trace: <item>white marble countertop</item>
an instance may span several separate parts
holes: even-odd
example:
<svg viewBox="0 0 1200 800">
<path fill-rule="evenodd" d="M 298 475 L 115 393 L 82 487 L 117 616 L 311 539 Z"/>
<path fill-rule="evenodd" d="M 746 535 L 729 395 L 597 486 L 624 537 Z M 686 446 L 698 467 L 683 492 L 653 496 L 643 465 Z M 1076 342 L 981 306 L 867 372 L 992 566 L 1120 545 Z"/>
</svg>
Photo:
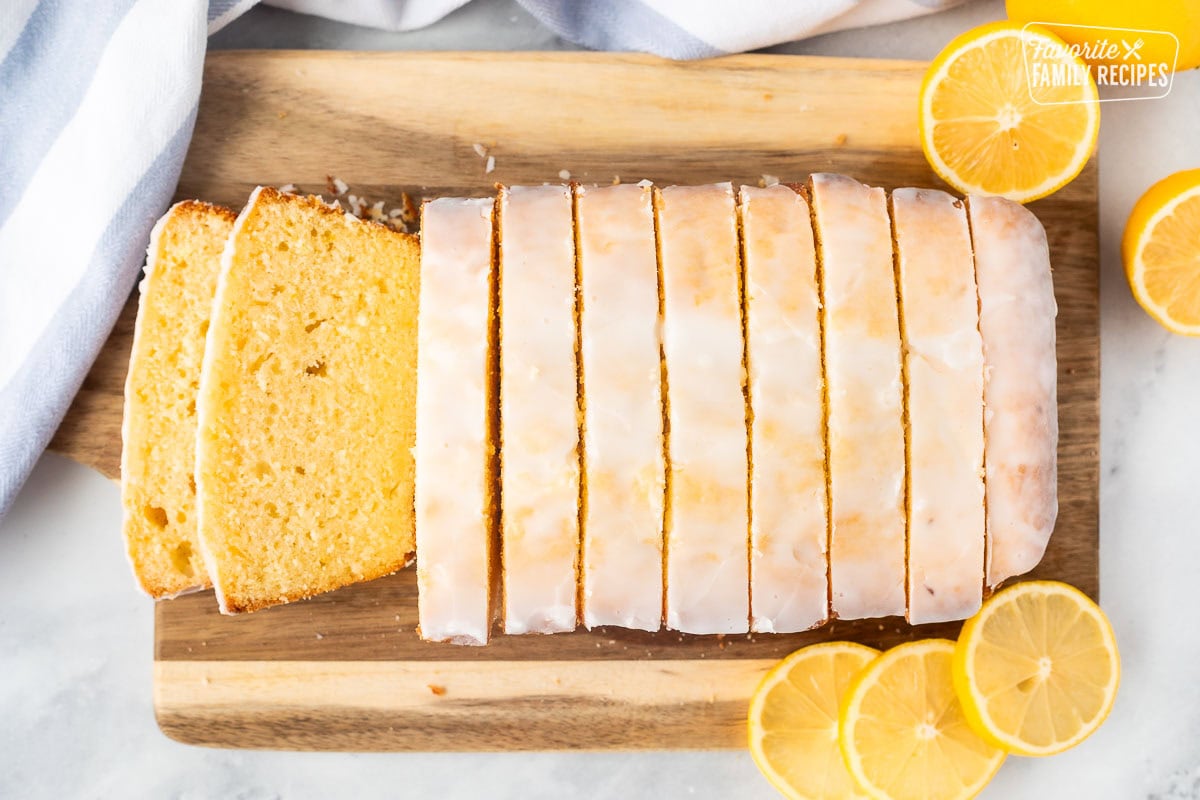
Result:
<svg viewBox="0 0 1200 800">
<path fill-rule="evenodd" d="M 0 531 L 0 797 L 324 798 L 347 795 L 458 798 L 493 797 L 774 797 L 745 752 L 596 754 L 319 754 L 210 750 L 180 745 L 164 737 L 155 726 L 151 694 L 152 605 L 134 590 L 119 540 L 120 508 L 116 485 L 52 453 L 43 457 Z M 1171 96 L 1160 100 L 1104 104 L 1101 134 L 1102 406 L 1101 552 L 1102 602 L 1115 625 L 1123 656 L 1123 685 L 1112 717 L 1095 737 L 1067 754 L 1046 760 L 1012 758 L 983 796 L 990 798 L 1200 798 L 1200 638 L 1195 587 L 1200 573 L 1200 413 L 1200 342 L 1169 335 L 1143 314 L 1130 297 L 1119 260 L 1119 238 L 1132 203 L 1151 182 L 1178 169 L 1200 166 L 1200 70 L 1178 76 Z M 509 0 L 480 0 L 423 32 L 392 35 L 259 8 L 215 37 L 211 46 L 379 49 L 564 49 L 572 47 L 541 28 Z M 922 20 L 835 34 L 777 49 L 782 52 L 930 59 L 956 32 L 1004 14 L 1002 1 L 988 0 Z"/>
</svg>

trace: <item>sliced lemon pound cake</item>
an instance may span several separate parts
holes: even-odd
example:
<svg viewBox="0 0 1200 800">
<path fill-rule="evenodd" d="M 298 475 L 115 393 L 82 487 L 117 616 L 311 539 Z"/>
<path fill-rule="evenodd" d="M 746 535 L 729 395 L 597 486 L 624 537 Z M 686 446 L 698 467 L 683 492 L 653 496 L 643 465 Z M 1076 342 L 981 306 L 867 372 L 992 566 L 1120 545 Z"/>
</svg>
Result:
<svg viewBox="0 0 1200 800">
<path fill-rule="evenodd" d="M 885 190 L 867 187 L 843 175 L 815 174 L 810 178 L 819 255 L 822 261 L 824 338 L 828 416 L 828 441 L 831 529 L 830 551 L 831 607 L 833 615 L 845 619 L 899 615 L 906 613 L 905 580 L 904 441 L 899 327 L 891 232 Z"/>
<path fill-rule="evenodd" d="M 223 613 L 250 611 L 385 575 L 402 567 L 414 549 L 413 474 L 419 249 L 417 238 L 355 219 L 313 197 L 301 197 L 259 187 L 239 216 L 223 256 L 198 396 L 197 484 L 200 543 Z"/>
<path fill-rule="evenodd" d="M 196 434 L 196 396 L 212 302 L 220 266 L 220 257 L 236 216 L 231 210 L 196 201 L 184 201 L 172 207 L 156 224 L 150 240 L 125 391 L 121 484 L 124 513 L 123 530 L 127 553 L 140 587 L 154 598 L 169 597 L 187 590 L 210 585 L 196 537 L 194 462 Z"/>
<path fill-rule="evenodd" d="M 664 341 L 668 403 L 668 484 L 666 530 L 666 622 L 668 628 L 696 634 L 743 633 L 749 628 L 749 557 L 748 438 L 736 212 L 732 186 L 726 183 L 708 186 L 663 188 L 656 198 L 663 291 Z"/>
<path fill-rule="evenodd" d="M 568 632 L 576 627 L 580 484 L 577 347 L 576 270 L 572 194 L 568 186 L 504 187 L 499 195 L 500 383 L 503 603 L 504 631 L 511 634 Z"/>
<path fill-rule="evenodd" d="M 629 185 L 576 188 L 581 293 L 581 351 L 584 410 L 584 498 L 582 522 L 582 613 L 585 626 L 613 625 L 656 631 L 662 624 L 662 543 L 664 503 L 664 457 L 658 276 L 651 185 Z"/>
<path fill-rule="evenodd" d="M 974 251 L 984 366 L 986 508 L 988 539 L 987 584 L 993 588 L 1008 578 L 1028 572 L 1041 560 L 1057 518 L 1057 372 L 1055 320 L 1057 313 L 1045 230 L 1035 216 L 1021 205 L 1002 198 L 970 196 L 967 200 Z"/>
<path fill-rule="evenodd" d="M 765 188 L 741 186 L 739 204 L 743 243 L 748 377 L 751 408 L 751 626 L 756 632 L 792 632 L 810 629 L 828 619 L 827 517 L 819 288 L 809 205 L 804 196 L 784 184 Z"/>
<path fill-rule="evenodd" d="M 915 624 L 964 619 L 976 613 L 982 603 L 985 535 L 983 468 L 983 369 L 973 257 L 964 203 L 943 192 L 930 189 L 896 189 L 891 197 L 907 384 L 908 436 L 908 620 Z"/>
<path fill-rule="evenodd" d="M 441 198 L 423 204 L 421 218 L 422 237 L 418 339 L 415 494 L 419 631 L 423 639 L 478 645 L 487 643 L 493 614 L 495 498 L 493 494 L 495 458 L 494 337 L 493 200 Z"/>
</svg>

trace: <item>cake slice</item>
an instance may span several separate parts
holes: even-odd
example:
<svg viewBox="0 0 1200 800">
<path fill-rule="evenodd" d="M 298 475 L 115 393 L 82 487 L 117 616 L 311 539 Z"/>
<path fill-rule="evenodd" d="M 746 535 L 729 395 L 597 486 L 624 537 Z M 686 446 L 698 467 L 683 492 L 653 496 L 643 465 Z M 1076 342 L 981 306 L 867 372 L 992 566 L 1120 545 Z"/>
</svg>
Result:
<svg viewBox="0 0 1200 800">
<path fill-rule="evenodd" d="M 975 258 L 984 367 L 986 505 L 988 538 L 987 583 L 992 588 L 1035 567 L 1043 555 L 1057 518 L 1057 366 L 1055 346 L 1055 318 L 1057 314 L 1046 235 L 1038 219 L 1023 206 L 1003 198 L 971 196 L 967 201 Z"/>
<path fill-rule="evenodd" d="M 891 197 L 907 384 L 908 448 L 908 620 L 914 624 L 964 619 L 976 613 L 982 602 L 985 534 L 983 470 L 983 368 L 973 258 L 966 214 L 963 202 L 933 189 L 896 189 Z"/>
<path fill-rule="evenodd" d="M 495 430 L 494 342 L 493 199 L 440 198 L 422 206 L 420 296 L 418 330 L 415 493 L 419 632 L 423 639 L 475 645 L 487 644 L 493 615 L 494 533 Z"/>
<path fill-rule="evenodd" d="M 419 246 L 417 238 L 355 219 L 313 197 L 300 197 L 261 187 L 255 190 L 238 218 L 223 255 L 198 395 L 197 486 L 200 545 L 223 613 L 250 611 L 385 575 L 403 567 L 414 549 L 413 470 Z"/>
<path fill-rule="evenodd" d="M 499 197 L 500 397 L 503 594 L 504 631 L 511 634 L 564 632 L 576 628 L 580 483 L 575 244 L 571 189 L 566 186 L 501 188 Z"/>
<path fill-rule="evenodd" d="M 832 615 L 845 619 L 900 615 L 906 612 L 905 582 L 904 443 L 899 327 L 890 224 L 885 190 L 867 187 L 843 175 L 815 174 L 811 178 L 819 258 L 822 262 L 824 339 L 827 395 L 831 531 L 830 550 L 831 605 Z"/>
<path fill-rule="evenodd" d="M 580 320 L 584 426 L 584 504 L 582 522 L 582 613 L 585 626 L 613 625 L 644 630 L 659 630 L 662 618 L 664 468 L 659 297 L 652 192 L 649 184 L 576 188 L 581 297 Z"/>
<path fill-rule="evenodd" d="M 749 581 L 748 438 L 736 212 L 731 184 L 663 188 L 656 198 L 663 293 L 664 343 L 669 426 L 666 536 L 666 627 L 696 634 L 741 633 L 749 628 Z"/>
<path fill-rule="evenodd" d="M 739 201 L 745 281 L 747 363 L 751 409 L 751 628 L 760 632 L 792 632 L 810 629 L 828 619 L 827 513 L 819 289 L 809 205 L 803 195 L 783 184 L 765 188 L 741 186 Z"/>
<path fill-rule="evenodd" d="M 121 475 L 124 538 L 128 557 L 140 587 L 155 599 L 210 585 L 196 538 L 195 488 L 196 396 L 213 298 L 220 266 L 220 257 L 236 216 L 231 210 L 196 201 L 184 201 L 173 206 L 157 223 L 151 235 L 125 389 Z"/>
</svg>

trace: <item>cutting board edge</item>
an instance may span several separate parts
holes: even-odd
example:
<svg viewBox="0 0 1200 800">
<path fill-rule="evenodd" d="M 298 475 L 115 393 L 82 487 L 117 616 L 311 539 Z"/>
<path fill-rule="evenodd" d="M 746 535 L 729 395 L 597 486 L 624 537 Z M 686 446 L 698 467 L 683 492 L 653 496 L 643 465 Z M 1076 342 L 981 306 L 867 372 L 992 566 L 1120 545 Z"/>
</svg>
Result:
<svg viewBox="0 0 1200 800">
<path fill-rule="evenodd" d="M 256 749 L 418 751 L 645 750 L 671 743 L 671 749 L 726 750 L 745 747 L 745 712 L 752 693 L 776 659 L 702 661 L 523 661 L 459 662 L 156 661 L 154 665 L 154 709 L 158 726 L 171 739 L 193 745 Z"/>
</svg>

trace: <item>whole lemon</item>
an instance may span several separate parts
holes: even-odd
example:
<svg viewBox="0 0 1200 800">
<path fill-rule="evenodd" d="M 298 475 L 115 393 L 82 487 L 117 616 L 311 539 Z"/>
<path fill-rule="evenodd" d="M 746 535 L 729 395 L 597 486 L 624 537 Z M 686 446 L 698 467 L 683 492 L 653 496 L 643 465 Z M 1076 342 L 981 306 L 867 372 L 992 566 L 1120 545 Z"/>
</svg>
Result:
<svg viewBox="0 0 1200 800">
<path fill-rule="evenodd" d="M 1069 44 L 1085 45 L 1095 41 L 1103 32 L 1060 26 L 1076 25 L 1169 32 L 1179 39 L 1179 50 L 1176 71 L 1200 67 L 1200 3 L 1195 0 L 1006 0 L 1006 10 L 1010 20 L 1023 23 L 1043 22 Z M 1148 36 L 1138 52 L 1144 63 L 1165 63 L 1169 68 L 1174 58 L 1174 43 L 1166 36 Z"/>
</svg>

